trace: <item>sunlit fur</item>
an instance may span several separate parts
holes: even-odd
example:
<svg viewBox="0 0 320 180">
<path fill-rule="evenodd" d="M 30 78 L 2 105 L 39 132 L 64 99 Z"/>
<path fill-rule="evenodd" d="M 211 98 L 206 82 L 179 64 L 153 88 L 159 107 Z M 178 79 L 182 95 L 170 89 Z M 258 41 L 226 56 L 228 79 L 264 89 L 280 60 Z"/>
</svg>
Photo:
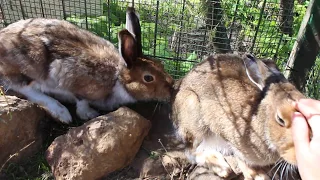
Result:
<svg viewBox="0 0 320 180">
<path fill-rule="evenodd" d="M 219 55 L 211 56 L 196 66 L 183 78 L 176 83 L 175 88 L 174 95 L 172 99 L 172 119 L 176 127 L 177 133 L 186 143 L 191 145 L 190 149 L 196 149 L 200 142 L 212 134 L 217 135 L 225 140 L 229 145 L 225 151 L 230 153 L 230 149 L 234 156 L 244 162 L 250 167 L 270 165 L 274 164 L 281 156 L 287 163 L 296 164 L 293 142 L 291 136 L 291 117 L 295 110 L 291 102 L 304 97 L 293 85 L 289 83 L 279 71 L 273 62 L 256 60 L 257 66 L 256 71 L 260 71 L 261 79 L 263 89 L 261 91 L 257 85 L 249 79 L 245 69 L 243 56 L 227 54 L 223 55 Z M 285 122 L 284 128 L 275 120 L 278 114 Z M 224 149 L 219 151 L 224 154 Z M 249 72 L 253 74 L 258 72 Z"/>
</svg>

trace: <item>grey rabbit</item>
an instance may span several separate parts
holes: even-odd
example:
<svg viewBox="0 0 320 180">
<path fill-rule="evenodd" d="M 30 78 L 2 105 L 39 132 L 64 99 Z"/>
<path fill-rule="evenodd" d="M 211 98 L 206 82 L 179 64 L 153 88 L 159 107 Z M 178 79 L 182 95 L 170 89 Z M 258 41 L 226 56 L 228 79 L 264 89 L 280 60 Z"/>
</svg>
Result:
<svg viewBox="0 0 320 180">
<path fill-rule="evenodd" d="M 105 110 L 110 110 L 124 104 L 140 101 L 147 101 L 151 100 L 168 101 L 171 95 L 173 79 L 165 70 L 160 61 L 144 56 L 142 51 L 141 36 L 141 29 L 139 21 L 139 17 L 134 8 L 128 7 L 126 14 L 126 29 L 121 30 L 118 34 L 119 44 L 119 50 L 110 42 L 92 33 L 64 20 L 36 18 L 19 21 L 8 26 L 0 31 L 0 74 L 6 79 L 5 88 L 13 90 L 23 95 L 31 101 L 40 105 L 56 119 L 64 123 L 70 123 L 72 119 L 69 110 L 58 101 L 67 101 L 76 103 L 76 113 L 82 119 L 92 119 L 100 114 L 90 106 L 93 106 Z"/>
</svg>

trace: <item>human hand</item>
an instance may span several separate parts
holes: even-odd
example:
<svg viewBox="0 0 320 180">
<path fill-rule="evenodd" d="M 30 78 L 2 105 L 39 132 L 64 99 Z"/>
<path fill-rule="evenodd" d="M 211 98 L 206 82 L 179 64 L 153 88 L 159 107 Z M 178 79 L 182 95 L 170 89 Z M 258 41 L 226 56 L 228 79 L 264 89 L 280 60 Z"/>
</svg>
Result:
<svg viewBox="0 0 320 180">
<path fill-rule="evenodd" d="M 311 180 L 320 179 L 320 101 L 312 99 L 302 99 L 295 103 L 296 110 L 298 111 L 293 115 L 292 130 L 293 139 L 295 147 L 297 163 L 300 174 L 303 180 Z M 312 133 L 310 133 L 310 128 L 311 130 Z M 312 134 L 312 137 L 309 136 Z"/>
</svg>

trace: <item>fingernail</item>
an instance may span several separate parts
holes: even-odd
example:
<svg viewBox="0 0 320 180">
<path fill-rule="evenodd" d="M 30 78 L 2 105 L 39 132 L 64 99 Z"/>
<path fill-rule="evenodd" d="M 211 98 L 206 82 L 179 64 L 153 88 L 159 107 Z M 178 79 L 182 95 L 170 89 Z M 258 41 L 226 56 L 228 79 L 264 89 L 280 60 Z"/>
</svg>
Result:
<svg viewBox="0 0 320 180">
<path fill-rule="evenodd" d="M 302 116 L 300 112 L 294 112 L 293 115 L 293 117 L 301 117 Z"/>
</svg>

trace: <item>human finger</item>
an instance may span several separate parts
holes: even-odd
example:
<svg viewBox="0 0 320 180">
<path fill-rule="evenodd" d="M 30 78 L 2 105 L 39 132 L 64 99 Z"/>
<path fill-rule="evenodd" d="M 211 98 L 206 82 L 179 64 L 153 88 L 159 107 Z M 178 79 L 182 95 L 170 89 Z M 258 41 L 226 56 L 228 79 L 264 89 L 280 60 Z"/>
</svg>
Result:
<svg viewBox="0 0 320 180">
<path fill-rule="evenodd" d="M 294 105 L 296 109 L 300 112 L 306 117 L 307 117 L 313 114 L 320 114 L 320 101 L 312 99 L 301 99 L 296 102 L 294 102 Z"/>
<path fill-rule="evenodd" d="M 307 119 L 309 125 L 310 125 L 312 133 L 314 137 L 320 137 L 320 101 L 315 100 L 311 99 L 302 99 L 298 101 L 295 106 L 298 111 Z"/>
<path fill-rule="evenodd" d="M 306 120 L 303 115 L 297 112 L 295 112 L 292 119 L 292 132 L 294 144 L 297 154 L 304 153 L 306 148 L 310 147 L 309 146 L 310 141 L 309 134 L 309 128 Z"/>
</svg>

